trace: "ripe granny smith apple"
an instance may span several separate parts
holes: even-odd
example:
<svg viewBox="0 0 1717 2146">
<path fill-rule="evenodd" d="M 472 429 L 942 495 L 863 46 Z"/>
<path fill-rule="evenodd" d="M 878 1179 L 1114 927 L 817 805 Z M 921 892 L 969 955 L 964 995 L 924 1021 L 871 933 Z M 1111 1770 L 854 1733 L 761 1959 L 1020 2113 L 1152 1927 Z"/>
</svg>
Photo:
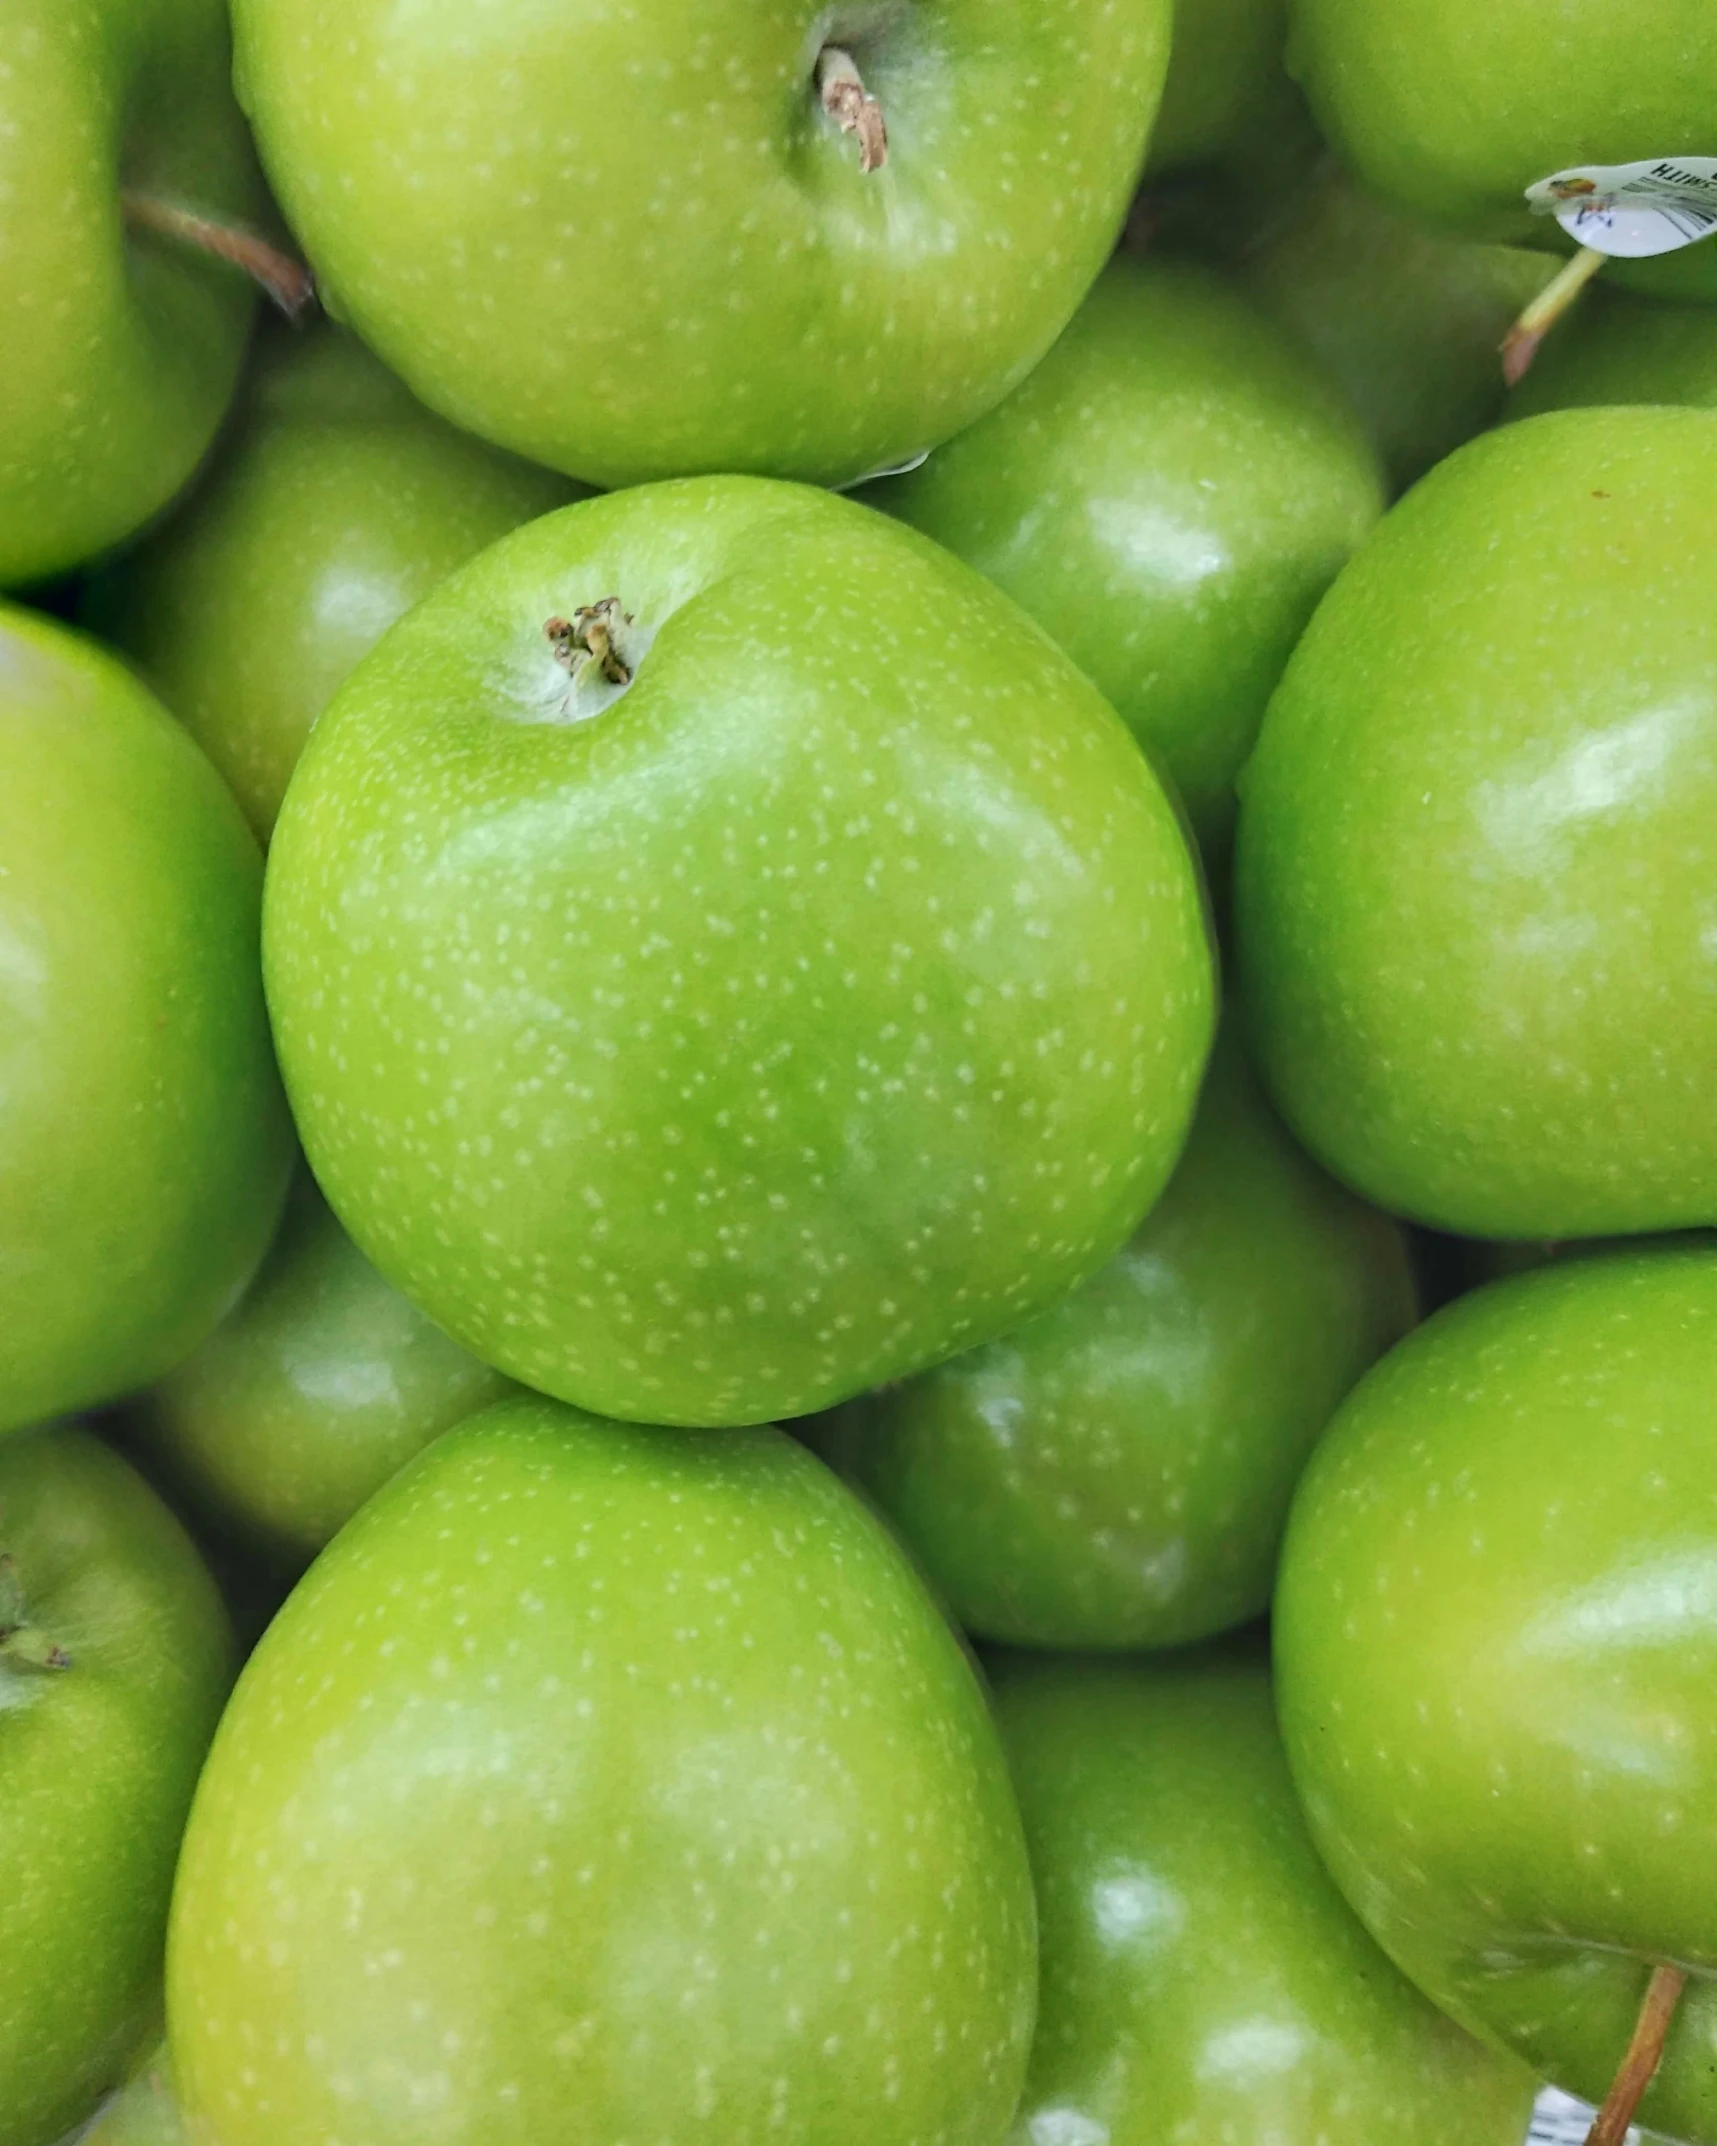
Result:
<svg viewBox="0 0 1717 2146">
<path fill-rule="evenodd" d="M 1030 2078 L 1009 2140 L 1016 2146 L 1155 2146 L 1164 2140 L 1266 2141 L 1272 2146 L 1520 2146 L 1532 2106 L 1532 2074 L 1453 2026 L 1392 1969 L 1340 1898 L 1308 1837 L 1276 1731 L 1268 1668 L 1248 1650 L 1197 1651 L 1153 1666 L 1007 1657 L 994 1663 L 995 1705 L 1025 1821 L 1041 1915 L 1042 1993 Z"/>
<path fill-rule="evenodd" d="M 601 486 L 726 469 L 846 483 L 926 450 L 973 421 L 1025 376 L 1070 317 L 1114 243 L 1139 172 L 1166 71 L 1172 1 L 926 0 L 909 8 L 788 0 L 650 1 L 621 10 L 581 0 L 546 11 L 534 0 L 399 7 L 391 0 L 238 0 L 238 83 L 276 190 L 331 303 L 428 404 L 468 430 Z"/>
<path fill-rule="evenodd" d="M 168 2010 L 175 2071 L 193 2131 L 229 2146 L 422 2146 L 610 2146 L 619 2139 L 713 2146 L 769 2137 L 787 2146 L 993 2146 L 1014 2109 L 1036 2001 L 1034 1910 L 1019 1819 L 978 1679 L 940 1613 L 878 1523 L 804 1450 L 771 1428 L 722 1438 L 604 1423 L 531 1396 L 500 1404 L 447 1435 L 369 1503 L 303 1581 L 251 1658 L 205 1773 L 181 1861 L 169 1953 Z"/>
<path fill-rule="evenodd" d="M 1332 590 L 1290 666 L 1244 780 L 1235 899 L 1245 998 L 1263 1070 L 1290 1124 L 1333 1171 L 1384 1207 L 1472 1236 L 1557 1238 L 1667 1230 L 1717 1221 L 1717 1126 L 1710 1077 L 1717 1058 L 1717 612 L 1694 592 L 1717 514 L 1717 418 L 1703 411 L 1631 409 L 1553 414 L 1490 435 L 1455 455 L 1398 506 Z"/>
<path fill-rule="evenodd" d="M 1007 402 L 912 474 L 879 486 L 868 496 L 953 550 L 1013 596 L 1067 649 L 1171 774 L 1206 848 L 1225 851 L 1233 820 L 1233 778 L 1252 746 L 1267 700 L 1318 600 L 1384 508 L 1381 473 L 1351 414 L 1300 353 L 1213 273 L 1181 262 L 1121 258 L 1113 263 L 1049 357 Z"/>
<path fill-rule="evenodd" d="M 1325 1178 L 1284 1134 L 1228 1037 L 1218 1048 L 1188 1147 L 1166 1193 L 1119 1255 L 1083 1288 L 1004 1339 L 852 1407 L 833 1429 L 838 1455 L 898 1527 L 964 1626 L 979 1636 L 1018 1644 L 1099 1649 L 1177 1645 L 1242 1623 L 1267 1609 L 1291 1495 L 1312 1443 L 1357 1377 L 1414 1322 L 1414 1287 L 1401 1232 Z"/>
<path fill-rule="evenodd" d="M 140 1417 L 139 1436 L 170 1482 L 215 1529 L 288 1568 L 304 1566 L 380 1485 L 443 1430 L 507 1393 L 510 1383 L 458 1347 L 393 1290 L 358 1252 L 306 1177 L 295 1187 L 282 1232 L 252 1290 L 219 1329 L 155 1389 Z"/>
<path fill-rule="evenodd" d="M 236 805 L 197 747 L 120 664 L 65 627 L 15 607 L 0 606 L 0 1336 L 0 1431 L 117 1396 L 159 1376 L 200 1342 L 230 1306 L 260 1261 L 280 1212 L 293 1146 L 268 1035 L 257 955 L 261 860 Z"/>
<path fill-rule="evenodd" d="M 90 622 L 130 655 L 215 762 L 265 843 L 305 737 L 337 685 L 392 621 L 456 566 L 512 527 L 566 502 L 576 491 L 564 479 L 475 442 L 431 416 L 349 336 L 327 329 L 271 341 L 215 470 L 177 514 L 104 577 L 89 605 Z"/>
<path fill-rule="evenodd" d="M 1583 302 L 1578 315 L 1549 342 L 1509 404 L 1511 416 L 1529 416 L 1556 409 L 1650 403 L 1717 407 L 1717 311 L 1703 306 L 1657 304 L 1617 291 L 1597 290 Z"/>
<path fill-rule="evenodd" d="M 253 303 L 252 286 L 233 268 L 122 213 L 121 198 L 197 210 L 211 217 L 252 218 L 264 209 L 263 189 L 231 87 L 228 13 L 221 0 L 6 0 L 0 70 L 0 309 L 6 355 L 0 369 L 0 587 L 48 578 L 114 545 L 164 505 L 185 483 L 208 446 L 236 385 Z"/>
<path fill-rule="evenodd" d="M 1425 0 L 1406 11 L 1369 0 L 1292 0 L 1288 66 L 1300 81 L 1327 136 L 1363 183 L 1416 216 L 1478 239 L 1570 244 L 1551 220 L 1533 217 L 1524 198 L 1526 188 L 1573 167 L 1717 155 L 1717 51 L 1709 0 L 1647 0 L 1645 5 L 1617 6 L 1614 0 L 1562 0 L 1552 9 L 1534 0 Z M 1717 298 L 1717 240 L 1655 262 L 1632 263 L 1627 273 L 1648 283 L 1696 284 Z"/>
<path fill-rule="evenodd" d="M 217 1590 L 178 1522 L 126 1462 L 79 1427 L 31 1429 L 0 1444 L 0 1901 L 4 1902 L 5 1975 L 0 1982 L 0 2146 L 51 2146 L 127 2074 L 159 2020 L 161 1956 L 173 1870 L 194 1784 L 233 1672 L 231 1636 Z"/>
<path fill-rule="evenodd" d="M 353 673 L 314 732 L 278 822 L 265 905 L 265 957 L 277 1036 L 304 1143 L 331 1206 L 381 1272 L 473 1354 L 537 1388 L 620 1417 L 717 1426 L 812 1412 L 1015 1326 L 1104 1263 L 1162 1189 L 1189 1125 L 1212 1022 L 1213 977 L 1199 883 L 1172 805 L 1113 711 L 1021 611 L 937 547 L 863 507 L 808 489 L 736 477 L 647 488 L 569 507 L 505 538 L 429 596 Z"/>
<path fill-rule="evenodd" d="M 1492 421 L 1501 409 L 1505 391 L 1498 353 L 1511 325 L 1551 277 L 1555 263 L 1530 248 L 1473 243 L 1423 225 L 1376 202 L 1330 163 L 1296 198 L 1292 211 L 1240 267 L 1243 287 L 1258 305 L 1306 346 L 1355 410 L 1384 460 L 1395 490 L 1401 491 Z"/>
<path fill-rule="evenodd" d="M 1387 1951 L 1446 2011 L 1526 2058 L 1538 2075 L 1595 2100 L 1616 2071 L 1654 1964 L 1673 1961 L 1691 1975 L 1640 2121 L 1684 2141 L 1717 2139 L 1717 1763 L 1717 1426 L 1711 1407 L 1717 1344 L 1717 1251 L 1650 1250 L 1568 1262 L 1480 1290 L 1440 1313 L 1362 1383 L 1317 1451 L 1295 1504 L 1275 1611 L 1279 1693 L 1286 1746 L 1320 1846 L 1344 1891 Z"/>
</svg>

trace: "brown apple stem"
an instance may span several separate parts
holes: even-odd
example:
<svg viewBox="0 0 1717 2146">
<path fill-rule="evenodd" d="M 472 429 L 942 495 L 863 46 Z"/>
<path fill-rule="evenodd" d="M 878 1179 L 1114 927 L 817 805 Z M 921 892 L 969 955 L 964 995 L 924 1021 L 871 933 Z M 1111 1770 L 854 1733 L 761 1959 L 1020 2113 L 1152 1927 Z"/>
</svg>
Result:
<svg viewBox="0 0 1717 2146">
<path fill-rule="evenodd" d="M 623 687 L 630 682 L 633 670 L 626 648 L 627 630 L 634 621 L 622 611 L 618 598 L 610 597 L 578 609 L 571 619 L 557 616 L 545 621 L 544 632 L 551 643 L 557 660 L 571 672 L 575 684 L 593 669 L 609 683 Z"/>
<path fill-rule="evenodd" d="M 843 132 L 856 135 L 859 144 L 861 172 L 870 173 L 882 168 L 887 161 L 888 145 L 886 122 L 881 106 L 867 90 L 853 57 L 843 49 L 832 45 L 820 52 L 815 79 L 822 105 Z"/>
<path fill-rule="evenodd" d="M 1603 2104 L 1587 2135 L 1586 2146 L 1622 2146 L 1639 2104 L 1661 2060 L 1667 2036 L 1688 1977 L 1683 1970 L 1670 1965 L 1659 1965 L 1651 1976 L 1630 2044 Z"/>
<path fill-rule="evenodd" d="M 1504 378 L 1510 388 L 1518 386 L 1530 369 L 1545 338 L 1572 307 L 1585 288 L 1602 269 L 1608 256 L 1588 246 L 1573 257 L 1535 300 L 1521 314 L 1502 345 Z"/>
<path fill-rule="evenodd" d="M 247 229 L 214 219 L 176 204 L 151 196 L 127 191 L 121 195 L 122 213 L 130 225 L 171 238 L 236 266 L 260 286 L 289 318 L 297 318 L 315 299 L 315 284 L 309 268 Z"/>
</svg>

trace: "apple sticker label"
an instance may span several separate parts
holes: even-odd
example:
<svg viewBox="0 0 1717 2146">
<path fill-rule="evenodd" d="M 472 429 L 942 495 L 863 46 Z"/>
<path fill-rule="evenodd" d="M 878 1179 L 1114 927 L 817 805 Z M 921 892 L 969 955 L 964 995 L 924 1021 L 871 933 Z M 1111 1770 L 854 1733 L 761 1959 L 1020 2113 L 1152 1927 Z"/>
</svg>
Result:
<svg viewBox="0 0 1717 2146">
<path fill-rule="evenodd" d="M 1717 157 L 1676 157 L 1616 166 L 1576 167 L 1554 175 L 1528 188 L 1525 196 L 1536 214 L 1553 215 L 1561 226 L 1583 246 L 1607 256 L 1638 259 L 1665 254 L 1705 240 L 1717 232 Z"/>
</svg>

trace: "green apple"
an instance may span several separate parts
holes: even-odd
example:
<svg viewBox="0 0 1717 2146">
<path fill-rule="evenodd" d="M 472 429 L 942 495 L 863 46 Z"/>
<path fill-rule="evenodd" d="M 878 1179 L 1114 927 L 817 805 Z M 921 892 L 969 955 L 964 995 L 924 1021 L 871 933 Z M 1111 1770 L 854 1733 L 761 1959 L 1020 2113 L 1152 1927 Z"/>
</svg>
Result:
<svg viewBox="0 0 1717 2146">
<path fill-rule="evenodd" d="M 7 0 L 0 65 L 0 309 L 6 353 L 0 372 L 0 587 L 48 578 L 116 544 L 163 506 L 184 484 L 207 448 L 236 385 L 253 304 L 252 286 L 232 267 L 121 212 L 121 200 L 186 205 L 213 217 L 253 218 L 266 202 L 231 84 L 227 10 L 222 0 Z"/>
<path fill-rule="evenodd" d="M 1331 163 L 1295 198 L 1293 209 L 1240 267 L 1243 287 L 1260 307 L 1303 342 L 1359 415 L 1400 491 L 1491 422 L 1502 408 L 1505 393 L 1499 351 L 1512 324 L 1553 274 L 1554 262 L 1527 247 L 1479 244 L 1426 227 L 1374 200 Z"/>
<path fill-rule="evenodd" d="M 1683 2141 L 1717 2139 L 1717 1721 L 1709 1701 L 1717 1662 L 1717 1450 L 1710 1402 L 1717 1341 L 1717 1252 L 1707 1248 L 1634 1252 L 1555 1265 L 1478 1291 L 1440 1313 L 1361 1384 L 1320 1446 L 1296 1500 L 1275 1609 L 1283 1735 L 1319 1844 L 1343 1889 L 1385 1949 L 1441 2006 L 1569 2090 L 1596 2099 L 1617 2069 L 1655 1964 L 1672 1961 L 1691 1975 L 1641 2121 Z"/>
<path fill-rule="evenodd" d="M 1527 416 L 1558 409 L 1649 403 L 1717 407 L 1717 312 L 1708 307 L 1658 304 L 1619 292 L 1598 290 L 1584 302 L 1577 316 L 1549 343 L 1510 402 L 1510 415 Z"/>
<path fill-rule="evenodd" d="M 88 605 L 89 620 L 133 659 L 215 762 L 265 843 L 304 739 L 335 688 L 386 627 L 446 574 L 496 537 L 575 496 L 567 481 L 478 443 L 431 416 L 349 336 L 325 330 L 273 339 L 245 396 L 242 418 L 211 474 L 185 507 L 105 576 Z"/>
<path fill-rule="evenodd" d="M 1313 1442 L 1355 1379 L 1414 1322 L 1414 1288 L 1402 1233 L 1325 1178 L 1281 1131 L 1230 1038 L 1219 1044 L 1189 1144 L 1165 1195 L 1116 1258 L 1079 1291 L 1004 1339 L 841 1412 L 831 1449 L 897 1526 L 964 1626 L 978 1636 L 1022 1645 L 1102 1649 L 1179 1645 L 1247 1621 L 1267 1609 L 1290 1498 Z"/>
<path fill-rule="evenodd" d="M 231 1636 L 217 1590 L 180 1525 L 126 1462 L 81 1428 L 61 1426 L 24 1432 L 0 1444 L 0 1901 L 4 1902 L 4 1979 L 0 1986 L 0 2146 L 49 2146 L 125 2077 L 158 2023 L 161 1957 L 173 1871 L 192 1791 L 233 1671 Z"/>
<path fill-rule="evenodd" d="M 1079 663 L 1172 776 L 1203 844 L 1221 853 L 1232 829 L 1234 776 L 1251 748 L 1269 696 L 1320 597 L 1383 510 L 1381 473 L 1351 414 L 1302 354 L 1213 273 L 1181 262 L 1121 258 L 1110 267 L 1049 357 L 1008 401 L 913 473 L 878 486 L 867 496 L 956 552 L 1019 601 Z"/>
<path fill-rule="evenodd" d="M 211 1331 L 255 1271 L 281 1211 L 293 1145 L 266 1024 L 257 949 L 261 864 L 240 812 L 198 748 L 120 664 L 56 622 L 0 605 L 0 1335 L 0 1430 L 113 1398 L 161 1375 Z"/>
<path fill-rule="evenodd" d="M 140 1416 L 138 1434 L 152 1461 L 217 1532 L 236 1537 L 277 1565 L 301 1569 L 382 1483 L 443 1430 L 506 1394 L 510 1383 L 463 1351 L 393 1290 L 353 1246 L 306 1175 L 295 1189 L 282 1231 L 254 1287 L 222 1326 L 154 1390 Z"/>
<path fill-rule="evenodd" d="M 1168 72 L 1147 156 L 1146 179 L 1227 159 L 1256 158 L 1265 148 L 1269 121 L 1285 90 L 1291 92 L 1284 73 L 1285 0 L 1175 0 Z"/>
<path fill-rule="evenodd" d="M 230 2146 L 423 2146 L 612 2146 L 618 2141 L 805 2146 L 994 2146 L 1019 2095 L 1035 2009 L 1035 1916 L 1020 1823 L 977 1675 L 883 1528 L 804 1450 L 772 1428 L 707 1437 L 601 1422 L 535 1397 L 518 1397 L 450 1432 L 377 1495 L 325 1553 L 263 1638 L 224 1720 L 192 1814 L 173 1907 L 167 1999 L 174 2068 L 192 2127 Z"/>
<path fill-rule="evenodd" d="M 1382 1206 L 1469 1236 L 1556 1238 L 1669 1230 L 1717 1222 L 1717 1127 L 1709 1103 L 1717 1018 L 1717 615 L 1687 580 L 1709 551 L 1717 500 L 1717 417 L 1683 409 L 1556 413 L 1496 432 L 1458 452 L 1398 506 L 1336 584 L 1289 668 L 1244 781 L 1235 898 L 1244 995 L 1263 1070 L 1291 1126 L 1335 1173 Z"/>
<path fill-rule="evenodd" d="M 1115 242 L 1138 174 L 1166 72 L 1172 0 L 925 0 L 909 8 L 796 0 L 650 0 L 639 6 L 504 0 L 474 10 L 463 0 L 237 0 L 238 83 L 278 194 L 332 304 L 431 407 L 480 436 L 602 486 L 726 469 L 843 483 L 898 463 L 963 429 L 1023 378 L 1064 326 Z"/>
<path fill-rule="evenodd" d="M 1039 2026 L 1012 2146 L 1159 2146 L 1159 2141 L 1268 2141 L 1270 2146 L 1520 2146 L 1532 2107 L 1533 2075 L 1452 2025 L 1391 1967 L 1344 1904 L 1309 1839 L 1276 1731 L 1268 1666 L 1249 1649 L 1226 1648 L 1147 1665 L 1007 1657 L 994 1662 L 994 1704 L 1022 1809 L 1041 1914 L 1042 1982 Z"/>
<path fill-rule="evenodd" d="M 380 1271 L 469 1351 L 528 1384 L 616 1417 L 719 1426 L 808 1413 L 988 1339 L 1058 1297 L 1110 1257 L 1163 1187 L 1188 1127 L 1212 1024 L 1213 975 L 1199 882 L 1172 805 L 1112 709 L 1020 610 L 921 536 L 829 493 L 742 477 L 645 488 L 568 507 L 504 538 L 424 600 L 353 673 L 314 732 L 276 828 L 265 906 L 265 960 L 282 1061 L 309 1158 L 336 1213 Z"/>
<path fill-rule="evenodd" d="M 1570 168 L 1717 154 L 1717 52 L 1708 0 L 1650 0 L 1649 7 L 1617 7 L 1612 0 L 1562 0 L 1552 13 L 1525 0 L 1425 0 L 1405 13 L 1370 0 L 1292 0 L 1288 66 L 1301 83 L 1328 138 L 1363 182 L 1410 213 L 1475 239 L 1571 244 L 1549 220 L 1533 217 L 1524 197 L 1528 187 Z M 1706 241 L 1661 262 L 1629 262 L 1624 272 L 1647 287 L 1692 289 L 1717 299 L 1717 243 Z"/>
<path fill-rule="evenodd" d="M 1128 221 L 1128 237 L 1142 250 L 1166 249 L 1228 266 L 1277 224 L 1324 154 L 1321 139 L 1304 100 L 1283 68 L 1284 0 L 1178 0 L 1167 83 L 1150 144 L 1143 185 Z"/>
<path fill-rule="evenodd" d="M 76 2146 L 191 2146 L 173 2086 L 165 2045 L 156 2048 L 142 2067 L 105 2103 L 95 2121 L 77 2135 Z"/>
</svg>

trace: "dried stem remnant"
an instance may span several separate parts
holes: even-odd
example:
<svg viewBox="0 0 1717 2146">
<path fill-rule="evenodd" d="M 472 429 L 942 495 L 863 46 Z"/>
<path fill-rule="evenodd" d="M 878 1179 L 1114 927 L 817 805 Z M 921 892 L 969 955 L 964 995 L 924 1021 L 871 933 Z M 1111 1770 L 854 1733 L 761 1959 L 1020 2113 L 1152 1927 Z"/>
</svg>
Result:
<svg viewBox="0 0 1717 2146">
<path fill-rule="evenodd" d="M 51 1672 L 71 1667 L 70 1656 L 45 1633 L 31 1624 L 11 1555 L 0 1553 L 0 1671 Z"/>
<path fill-rule="evenodd" d="M 544 631 L 553 648 L 555 657 L 571 674 L 575 685 L 593 669 L 601 678 L 619 687 L 629 684 L 633 671 L 624 651 L 625 631 L 634 621 L 621 610 L 618 598 L 610 597 L 577 609 L 570 620 L 558 615 L 545 622 Z"/>
<path fill-rule="evenodd" d="M 880 104 L 866 89 L 854 58 L 841 47 L 827 46 L 819 56 L 816 77 L 817 89 L 824 108 L 843 131 L 858 137 L 861 172 L 870 173 L 882 168 L 888 157 L 887 125 Z"/>
</svg>

